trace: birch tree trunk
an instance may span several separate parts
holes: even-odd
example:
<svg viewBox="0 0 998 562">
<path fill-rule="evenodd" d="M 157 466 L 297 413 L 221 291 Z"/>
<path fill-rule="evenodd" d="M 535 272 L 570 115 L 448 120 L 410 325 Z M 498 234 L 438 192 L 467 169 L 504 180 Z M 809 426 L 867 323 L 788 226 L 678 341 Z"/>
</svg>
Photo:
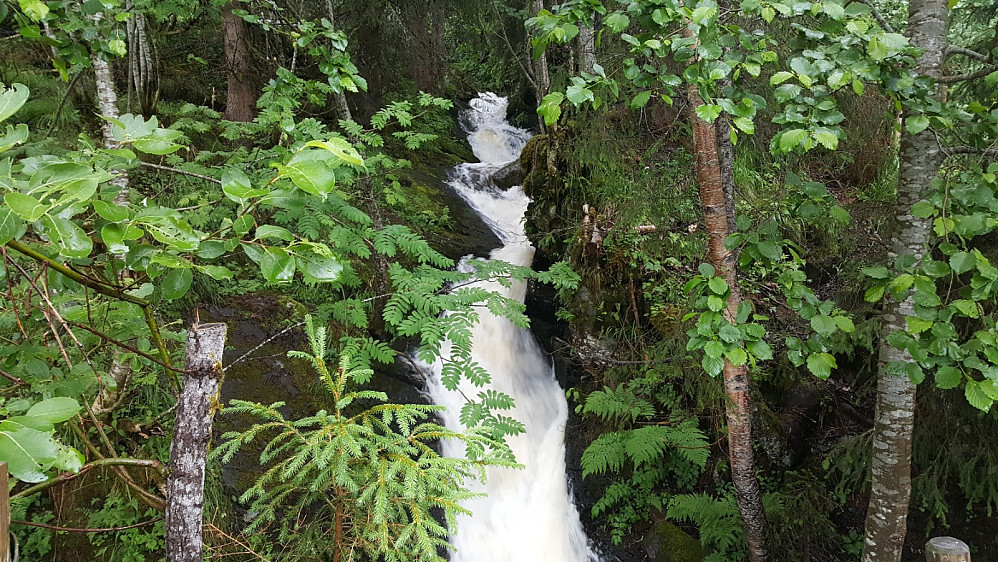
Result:
<svg viewBox="0 0 998 562">
<path fill-rule="evenodd" d="M 250 66 L 249 52 L 245 38 L 244 21 L 233 12 L 238 6 L 238 2 L 229 2 L 222 7 L 222 14 L 227 80 L 227 96 L 226 107 L 223 117 L 229 121 L 246 122 L 252 121 L 255 115 L 255 110 L 257 99 L 257 93 L 252 81 L 252 74 Z"/>
<path fill-rule="evenodd" d="M 532 61 L 532 65 L 536 87 L 536 95 L 539 105 L 541 100 L 550 91 L 550 79 L 546 55 L 543 51 L 538 59 Z M 530 15 L 534 16 L 544 9 L 544 0 L 531 0 Z M 532 51 L 528 42 L 528 52 Z"/>
<path fill-rule="evenodd" d="M 765 516 L 762 505 L 760 488 L 755 474 L 751 430 L 751 408 L 747 367 L 734 365 L 725 358 L 722 375 L 726 397 L 726 415 L 728 434 L 729 458 L 737 503 L 749 547 L 749 560 L 759 562 L 766 559 L 765 542 Z M 716 127 L 698 117 L 694 111 L 704 103 L 695 85 L 690 85 L 688 93 L 692 118 L 696 169 L 708 240 L 709 259 L 720 277 L 724 279 L 731 291 L 723 314 L 728 321 L 734 323 L 738 305 L 741 301 L 738 283 L 736 255 L 725 247 L 724 241 L 732 232 L 729 227 L 729 206 L 725 191 L 721 160 L 719 156 Z"/>
<path fill-rule="evenodd" d="M 221 364 L 226 335 L 226 327 L 224 323 L 202 325 L 195 323 L 188 332 L 185 366 L 187 372 L 177 406 L 175 428 L 170 450 L 170 473 L 167 484 L 167 501 L 165 515 L 166 541 L 167 562 L 203 562 L 202 535 L 205 470 L 208 446 L 212 429 L 214 410 L 222 378 Z"/>
<path fill-rule="evenodd" d="M 134 10 L 131 1 L 127 9 L 133 12 L 126 25 L 128 41 L 128 51 L 129 73 L 130 80 L 129 89 L 135 92 L 140 113 L 147 117 L 155 114 L 159 93 L 159 78 L 155 46 L 150 40 L 147 31 L 147 22 L 145 14 L 140 10 Z"/>
<path fill-rule="evenodd" d="M 587 22 L 580 22 L 584 24 L 579 26 L 579 34 L 577 38 L 579 57 L 579 71 L 591 74 L 593 74 L 597 61 L 595 43 L 595 36 L 594 27 L 589 27 L 596 25 L 591 21 Z"/>
<path fill-rule="evenodd" d="M 886 367 L 893 362 L 912 362 L 909 352 L 888 345 L 887 336 L 896 330 L 906 330 L 906 316 L 915 316 L 913 300 L 911 296 L 899 301 L 888 298 L 884 306 L 884 319 L 880 341 L 877 396 L 871 467 L 871 496 L 866 520 L 863 562 L 899 562 L 902 555 L 911 488 L 910 468 L 916 387 L 908 378 L 889 374 Z M 931 233 L 932 219 L 915 217 L 911 211 L 913 205 L 927 196 L 944 157 L 930 128 L 916 135 L 902 133 L 900 151 L 897 214 L 888 260 L 892 264 L 899 255 L 912 255 L 917 263 L 925 254 Z M 938 79 L 944 56 L 948 26 L 947 0 L 910 0 L 907 33 L 910 43 L 925 50 L 916 64 L 916 72 Z M 936 91 L 936 97 L 941 99 L 942 89 Z"/>
<path fill-rule="evenodd" d="M 349 121 L 353 120 L 352 113 L 347 102 L 345 91 L 341 90 L 333 94 L 333 100 L 339 119 Z M 331 24 L 335 28 L 335 11 L 331 0 L 326 0 L 327 16 Z"/>
<path fill-rule="evenodd" d="M 114 381 L 115 388 L 111 389 L 107 384 L 101 386 L 95 399 L 93 408 L 98 415 L 106 414 L 118 406 L 126 396 L 132 373 L 132 368 L 119 350 L 115 354 L 108 372 L 109 378 Z M 95 79 L 97 103 L 101 115 L 114 119 L 119 117 L 117 90 L 109 62 L 101 58 L 98 53 L 91 53 L 91 62 Z M 129 179 L 126 170 L 111 170 L 115 177 L 108 182 L 119 189 L 113 202 L 118 206 L 127 206 L 129 201 Z M 112 133 L 112 122 L 103 121 L 102 126 L 103 146 L 108 149 L 117 149 L 121 146 Z M 92 16 L 92 21 L 96 26 L 103 18 L 103 13 L 99 12 Z"/>
</svg>

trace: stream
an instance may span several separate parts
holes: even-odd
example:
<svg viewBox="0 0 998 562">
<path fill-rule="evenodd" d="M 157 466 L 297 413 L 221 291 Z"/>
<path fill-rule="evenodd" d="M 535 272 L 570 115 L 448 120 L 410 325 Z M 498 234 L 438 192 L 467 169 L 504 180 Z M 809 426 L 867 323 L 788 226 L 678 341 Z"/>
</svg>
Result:
<svg viewBox="0 0 998 562">
<path fill-rule="evenodd" d="M 458 550 L 450 559 L 456 562 L 585 562 L 599 560 L 590 547 L 569 489 L 565 461 L 565 427 L 568 410 L 565 396 L 555 377 L 553 366 L 529 331 L 515 327 L 510 321 L 483 311 L 472 335 L 474 359 L 492 375 L 491 388 L 514 397 L 516 405 L 510 415 L 525 425 L 526 432 L 506 439 L 524 469 L 489 468 L 487 483 L 471 482 L 472 491 L 487 493 L 487 497 L 471 500 L 466 505 L 475 516 L 460 518 L 451 542 Z M 490 258 L 529 267 L 535 251 L 524 233 L 523 219 L 529 200 L 520 186 L 504 191 L 496 188 L 489 178 L 505 164 L 516 159 L 531 135 L 528 131 L 514 127 L 506 121 L 507 99 L 488 92 L 472 100 L 461 118 L 471 146 L 480 162 L 461 164 L 451 172 L 450 186 L 476 211 L 504 245 L 491 251 Z M 465 400 L 461 392 L 447 390 L 440 381 L 441 363 L 435 364 L 428 388 L 434 403 L 448 407 L 441 417 L 449 428 L 463 430 L 458 416 Z M 483 282 L 482 286 L 523 302 L 526 295 L 526 284 L 516 281 L 509 287 Z M 443 443 L 443 454 L 456 457 L 465 455 L 461 443 Z M 462 380 L 460 391 L 473 397 L 481 390 Z"/>
</svg>

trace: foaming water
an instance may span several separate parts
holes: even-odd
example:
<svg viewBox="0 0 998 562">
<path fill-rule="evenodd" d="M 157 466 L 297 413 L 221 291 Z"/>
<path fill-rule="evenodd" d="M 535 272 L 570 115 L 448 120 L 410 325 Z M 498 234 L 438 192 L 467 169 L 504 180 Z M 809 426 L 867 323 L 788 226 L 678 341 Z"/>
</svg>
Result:
<svg viewBox="0 0 998 562">
<path fill-rule="evenodd" d="M 474 513 L 474 517 L 460 517 L 451 541 L 458 551 L 450 559 L 455 562 L 585 562 L 598 560 L 590 548 L 568 488 L 565 466 L 564 435 L 568 403 L 555 378 L 553 368 L 530 332 L 516 327 L 509 321 L 482 310 L 479 324 L 473 329 L 473 358 L 492 375 L 491 387 L 515 398 L 516 406 L 510 415 L 526 425 L 526 433 L 507 439 L 519 463 L 526 465 L 524 470 L 489 468 L 486 484 L 473 483 L 489 496 L 467 502 L 466 506 Z M 451 177 L 451 185 L 473 207 L 505 245 L 491 252 L 490 258 L 528 267 L 535 253 L 524 233 L 523 218 L 529 200 L 519 186 L 502 192 L 489 181 L 492 173 L 518 157 L 530 134 L 505 122 L 507 99 L 488 92 L 471 101 L 470 108 L 461 117 L 474 153 L 482 162 L 457 165 Z M 463 395 L 474 396 L 480 390 L 462 380 L 460 392 L 446 390 L 440 382 L 441 364 L 435 364 L 428 390 L 436 403 L 448 407 L 442 418 L 448 427 L 460 430 L 459 412 L 465 401 Z M 482 286 L 523 302 L 526 292 L 525 283 L 515 282 L 509 287 L 481 281 Z M 462 445 L 444 442 L 443 453 L 452 456 L 464 455 Z"/>
</svg>

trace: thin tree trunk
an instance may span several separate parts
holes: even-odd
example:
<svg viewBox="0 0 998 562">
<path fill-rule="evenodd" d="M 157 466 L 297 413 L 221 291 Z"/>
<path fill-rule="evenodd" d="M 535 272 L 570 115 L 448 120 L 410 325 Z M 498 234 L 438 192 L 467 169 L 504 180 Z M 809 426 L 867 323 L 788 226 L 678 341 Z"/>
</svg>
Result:
<svg viewBox="0 0 998 562">
<path fill-rule="evenodd" d="M 255 115 L 255 110 L 257 99 L 257 93 L 253 81 L 248 48 L 246 44 L 244 22 L 234 11 L 239 5 L 235 2 L 228 2 L 222 9 L 222 19 L 226 60 L 227 84 L 227 95 L 226 108 L 223 117 L 229 121 L 246 122 L 252 121 Z"/>
<path fill-rule="evenodd" d="M 127 360 L 120 351 L 116 351 L 107 375 L 115 382 L 115 389 L 102 385 L 95 400 L 94 407 L 95 413 L 100 415 L 108 413 L 119 405 L 127 393 L 132 371 Z M 116 119 L 120 116 L 115 83 L 109 62 L 104 60 L 96 53 L 91 53 L 91 61 L 95 80 L 98 109 L 103 116 Z M 127 206 L 129 202 L 129 179 L 126 170 L 112 170 L 115 176 L 109 183 L 119 189 L 113 202 L 118 206 Z M 112 131 L 112 123 L 105 120 L 102 125 L 103 146 L 108 149 L 119 149 L 121 145 L 114 137 Z M 98 12 L 91 17 L 96 26 L 103 17 L 103 13 Z"/>
<path fill-rule="evenodd" d="M 729 457 L 737 504 L 743 523 L 749 548 L 749 560 L 759 562 L 766 559 L 765 542 L 765 516 L 762 505 L 760 488 L 755 474 L 751 430 L 751 408 L 747 367 L 734 365 L 725 358 L 723 370 L 724 391 L 727 397 L 726 414 L 728 433 Z M 716 127 L 697 117 L 695 111 L 703 102 L 696 87 L 691 85 L 688 92 L 693 122 L 693 133 L 697 175 L 708 240 L 709 259 L 720 277 L 725 280 L 731 291 L 724 314 L 727 321 L 734 322 L 738 305 L 741 301 L 737 275 L 736 255 L 725 247 L 724 242 L 731 232 L 728 219 L 729 204 L 725 192 L 721 161 L 719 157 Z"/>
<path fill-rule="evenodd" d="M 594 26 L 594 22 L 583 22 L 579 27 L 579 34 L 577 38 L 579 57 L 579 71 L 592 74 L 597 63 L 594 28 L 589 26 Z"/>
<path fill-rule="evenodd" d="M 353 120 L 352 113 L 347 102 L 345 91 L 341 90 L 333 94 L 333 99 L 339 119 L 347 121 Z M 333 7 L 332 0 L 326 0 L 327 16 L 334 29 L 335 29 L 335 11 Z"/>
<path fill-rule="evenodd" d="M 896 330 L 906 330 L 906 317 L 915 315 L 913 300 L 911 296 L 899 301 L 888 298 L 884 306 L 884 319 L 881 336 L 878 369 L 878 385 L 871 468 L 871 496 L 866 520 L 863 562 L 899 562 L 902 556 L 911 488 L 910 468 L 916 387 L 908 378 L 889 374 L 886 367 L 893 362 L 912 362 L 909 352 L 888 345 L 887 336 Z M 911 211 L 912 206 L 930 193 L 932 180 L 937 176 L 944 157 L 930 129 L 916 135 L 902 134 L 900 153 L 897 214 L 888 260 L 891 264 L 900 255 L 912 255 L 917 263 L 924 257 L 931 233 L 932 219 L 915 217 Z M 916 64 L 916 72 L 938 79 L 944 56 L 948 26 L 947 0 L 911 0 L 909 4 L 909 23 L 907 33 L 910 43 L 925 50 Z M 944 92 L 940 88 L 935 95 L 940 99 Z"/>
<path fill-rule="evenodd" d="M 155 114 L 159 93 L 159 77 L 154 44 L 150 41 L 147 30 L 147 21 L 144 13 L 140 10 L 134 10 L 130 1 L 127 8 L 133 12 L 127 23 L 129 73 L 130 77 L 129 91 L 135 91 L 140 113 L 147 117 Z"/>
<path fill-rule="evenodd" d="M 170 472 L 167 484 L 167 501 L 165 514 L 166 540 L 165 548 L 168 562 L 203 562 L 202 531 L 206 458 L 212 430 L 214 410 L 222 378 L 221 364 L 226 336 L 226 324 L 195 324 L 188 331 L 185 367 L 187 371 L 177 406 L 175 428 L 170 450 Z"/>
<path fill-rule="evenodd" d="M 532 60 L 532 64 L 536 86 L 536 94 L 539 105 L 541 99 L 550 91 L 550 79 L 546 54 L 542 52 L 539 58 Z M 544 9 L 544 0 L 531 0 L 531 5 L 530 12 L 532 17 Z M 528 42 L 528 53 L 532 51 Z"/>
</svg>

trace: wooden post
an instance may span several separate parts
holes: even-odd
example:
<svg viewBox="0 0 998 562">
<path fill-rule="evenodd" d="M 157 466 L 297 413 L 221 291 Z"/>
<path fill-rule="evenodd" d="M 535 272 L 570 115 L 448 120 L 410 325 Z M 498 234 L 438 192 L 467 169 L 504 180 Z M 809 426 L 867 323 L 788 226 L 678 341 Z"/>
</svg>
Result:
<svg viewBox="0 0 998 562">
<path fill-rule="evenodd" d="M 971 562 L 970 550 L 967 544 L 960 540 L 952 537 L 935 537 L 928 542 L 926 546 L 926 558 L 928 562 Z"/>
<path fill-rule="evenodd" d="M 214 411 L 222 378 L 221 364 L 226 334 L 226 324 L 195 324 L 188 331 L 185 367 L 187 371 L 178 402 L 174 433 L 170 451 L 170 472 L 167 485 L 167 501 L 165 517 L 166 535 L 166 553 L 168 562 L 202 562 L 202 536 L 205 470 L 208 445 L 211 435 Z"/>
<path fill-rule="evenodd" d="M 0 562 L 10 562 L 10 515 L 9 490 L 8 467 L 6 462 L 0 462 Z"/>
</svg>

